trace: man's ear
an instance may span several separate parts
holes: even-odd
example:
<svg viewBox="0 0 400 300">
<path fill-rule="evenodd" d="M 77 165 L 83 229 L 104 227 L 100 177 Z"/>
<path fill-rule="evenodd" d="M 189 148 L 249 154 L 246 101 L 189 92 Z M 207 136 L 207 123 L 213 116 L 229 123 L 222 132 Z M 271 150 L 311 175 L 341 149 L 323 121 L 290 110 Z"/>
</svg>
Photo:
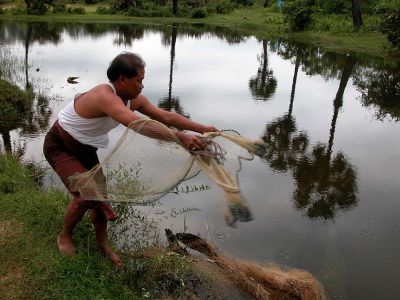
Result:
<svg viewBox="0 0 400 300">
<path fill-rule="evenodd" d="M 125 83 L 127 78 L 124 76 L 122 75 L 121 74 L 117 80 L 119 83 L 124 84 Z"/>
</svg>

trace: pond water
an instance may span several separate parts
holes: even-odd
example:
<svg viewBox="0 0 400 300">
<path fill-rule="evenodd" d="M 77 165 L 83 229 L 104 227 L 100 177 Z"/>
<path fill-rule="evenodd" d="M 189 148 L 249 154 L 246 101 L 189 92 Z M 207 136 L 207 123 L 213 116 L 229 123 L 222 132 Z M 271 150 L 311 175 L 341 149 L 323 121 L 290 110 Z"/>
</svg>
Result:
<svg viewBox="0 0 400 300">
<path fill-rule="evenodd" d="M 238 179 L 251 214 L 242 215 L 225 204 L 221 191 L 202 173 L 186 185 L 206 184 L 211 188 L 201 192 L 169 194 L 152 210 L 158 213 L 165 208 L 188 212 L 166 222 L 174 232 L 184 230 L 209 238 L 221 249 L 241 258 L 266 263 L 273 263 L 308 270 L 324 284 L 329 299 L 397 299 L 399 294 L 400 244 L 399 225 L 400 195 L 400 76 L 399 68 L 349 54 L 339 55 L 281 39 L 262 40 L 249 36 L 241 36 L 221 28 L 163 26 L 159 27 L 128 24 L 81 24 L 0 22 L 0 76 L 24 88 L 31 87 L 38 96 L 27 119 L 18 124 L 0 124 L 2 138 L 0 149 L 22 153 L 25 159 L 45 163 L 41 148 L 45 132 L 57 117 L 57 113 L 77 94 L 107 80 L 105 71 L 111 59 L 124 50 L 140 53 L 147 63 L 144 93 L 155 105 L 189 116 L 194 120 L 224 129 L 233 129 L 248 137 L 265 139 L 269 145 L 267 154 L 244 164 Z M 110 133 L 112 141 L 116 141 L 124 129 L 120 126 Z M 51 171 L 45 186 L 59 185 Z M 68 76 L 78 76 L 78 84 L 67 84 Z"/>
</svg>

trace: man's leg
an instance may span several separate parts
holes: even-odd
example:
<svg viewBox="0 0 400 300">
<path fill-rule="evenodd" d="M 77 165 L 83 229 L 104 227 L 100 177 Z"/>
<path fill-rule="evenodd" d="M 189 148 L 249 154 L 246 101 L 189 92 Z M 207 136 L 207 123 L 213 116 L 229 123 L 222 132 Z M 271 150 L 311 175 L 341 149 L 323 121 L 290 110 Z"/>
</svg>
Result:
<svg viewBox="0 0 400 300">
<path fill-rule="evenodd" d="M 122 265 L 122 261 L 120 259 L 117 254 L 112 251 L 108 243 L 107 230 L 107 220 L 104 216 L 104 213 L 102 209 L 91 209 L 89 213 L 90 213 L 90 217 L 92 222 L 93 222 L 96 234 L 96 238 L 97 244 L 100 249 L 104 255 L 104 256 L 108 257 L 111 261 L 116 267 L 120 267 Z"/>
<path fill-rule="evenodd" d="M 75 196 L 68 207 L 67 212 L 65 216 L 62 230 L 59 235 L 57 241 L 58 247 L 61 252 L 68 255 L 76 255 L 76 250 L 73 244 L 72 237 L 73 230 L 76 224 L 81 221 L 82 218 L 87 210 L 87 208 L 83 208 L 78 205 L 79 200 Z"/>
</svg>

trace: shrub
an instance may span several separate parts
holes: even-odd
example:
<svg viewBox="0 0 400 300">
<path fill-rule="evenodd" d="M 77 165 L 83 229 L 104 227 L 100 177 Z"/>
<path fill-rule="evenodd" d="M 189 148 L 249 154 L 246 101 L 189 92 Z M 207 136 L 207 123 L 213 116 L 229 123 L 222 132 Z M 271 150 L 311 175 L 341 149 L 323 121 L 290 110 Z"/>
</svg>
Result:
<svg viewBox="0 0 400 300">
<path fill-rule="evenodd" d="M 35 15 L 41 15 L 45 13 L 47 11 L 48 7 L 52 5 L 54 1 L 55 0 L 25 0 L 26 6 L 26 10 L 28 14 Z"/>
<path fill-rule="evenodd" d="M 392 0 L 383 0 L 385 1 L 381 1 L 376 5 L 374 6 L 373 11 L 374 14 L 382 16 L 389 14 L 396 11 L 396 9 L 400 8 L 400 3 Z"/>
<path fill-rule="evenodd" d="M 0 121 L 4 123 L 9 123 L 16 122 L 20 121 L 30 109 L 31 101 L 31 96 L 16 86 L 12 84 L 7 81 L 0 79 Z"/>
<path fill-rule="evenodd" d="M 86 13 L 85 9 L 82 7 L 69 7 L 67 10 L 68 13 L 75 14 L 85 15 Z"/>
<path fill-rule="evenodd" d="M 66 4 L 63 2 L 57 1 L 59 2 L 56 2 L 53 6 L 52 12 L 55 13 L 65 13 L 67 11 Z"/>
<path fill-rule="evenodd" d="M 230 1 L 222 1 L 216 4 L 215 10 L 217 14 L 226 14 L 233 11 L 234 8 Z"/>
<path fill-rule="evenodd" d="M 325 0 L 327 1 L 323 1 L 321 5 L 322 12 L 326 14 L 339 14 L 343 13 L 345 9 L 344 0 Z"/>
<path fill-rule="evenodd" d="M 315 0 L 293 0 L 285 2 L 282 12 L 283 13 L 285 22 L 289 24 L 289 27 L 293 30 L 303 30 L 307 28 L 311 23 L 313 14 L 319 11 L 318 7 L 316 5 Z"/>
<path fill-rule="evenodd" d="M 395 9 L 397 10 L 391 12 L 391 13 L 384 15 L 384 18 L 381 25 L 381 30 L 386 36 L 389 42 L 395 46 L 400 49 L 400 8 Z"/>
<path fill-rule="evenodd" d="M 99 14 L 115 14 L 116 12 L 115 8 L 113 7 L 109 7 L 99 6 L 98 8 L 97 6 L 96 12 Z"/>
<path fill-rule="evenodd" d="M 245 6 L 253 6 L 255 4 L 255 0 L 234 0 L 231 2 L 233 2 L 239 5 L 247 7 Z"/>
<path fill-rule="evenodd" d="M 203 8 L 196 8 L 191 11 L 191 17 L 194 18 L 205 18 L 207 15 L 207 11 Z"/>
</svg>

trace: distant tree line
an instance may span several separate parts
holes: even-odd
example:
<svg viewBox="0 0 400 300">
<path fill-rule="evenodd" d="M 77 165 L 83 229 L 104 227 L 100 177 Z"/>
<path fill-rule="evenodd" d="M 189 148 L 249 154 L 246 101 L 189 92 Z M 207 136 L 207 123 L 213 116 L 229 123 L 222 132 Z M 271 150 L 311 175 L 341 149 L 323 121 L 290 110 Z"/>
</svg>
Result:
<svg viewBox="0 0 400 300">
<path fill-rule="evenodd" d="M 203 18 L 209 15 L 216 14 L 225 14 L 231 12 L 234 8 L 242 6 L 253 6 L 256 0 L 164 0 L 109 0 L 107 1 L 102 1 L 97 8 L 97 13 L 102 14 L 108 14 L 123 13 L 130 16 L 153 17 L 166 17 L 173 16 L 184 17 Z M 85 14 L 84 8 L 79 6 L 79 4 L 95 4 L 101 2 L 98 0 L 24 0 L 26 7 L 26 13 L 36 15 L 40 15 L 50 11 L 54 13 L 66 13 Z"/>
<path fill-rule="evenodd" d="M 311 25 L 313 21 L 323 16 L 332 15 L 351 15 L 354 29 L 356 31 L 360 29 L 363 25 L 363 15 L 372 15 L 379 18 L 379 28 L 387 37 L 392 44 L 400 48 L 400 0 L 323 0 L 286 0 L 282 11 L 284 19 L 289 25 L 290 29 L 296 31 L 305 30 Z"/>
<path fill-rule="evenodd" d="M 389 42 L 400 49 L 400 0 L 394 0 L 276 0 L 272 1 L 264 0 L 258 3 L 257 9 L 263 9 L 274 6 L 282 12 L 284 20 L 291 30 L 298 31 L 304 30 L 323 18 L 332 18 L 332 24 L 335 24 L 335 16 L 346 16 L 351 17 L 354 26 L 348 25 L 347 31 L 357 31 L 363 28 L 364 16 L 373 16 L 374 20 L 377 20 L 373 30 L 378 30 L 385 34 Z M 40 15 L 49 11 L 53 13 L 62 13 L 85 14 L 85 9 L 82 4 L 97 4 L 97 14 L 110 14 L 121 13 L 129 16 L 148 17 L 169 17 L 173 16 L 182 17 L 202 18 L 216 14 L 227 14 L 239 7 L 253 6 L 257 0 L 107 0 L 103 1 L 95 0 L 18 0 L 14 1 L 0 0 L 0 3 L 17 3 L 18 13 L 24 13 Z M 366 31 L 371 31 L 371 27 L 367 27 Z"/>
</svg>

